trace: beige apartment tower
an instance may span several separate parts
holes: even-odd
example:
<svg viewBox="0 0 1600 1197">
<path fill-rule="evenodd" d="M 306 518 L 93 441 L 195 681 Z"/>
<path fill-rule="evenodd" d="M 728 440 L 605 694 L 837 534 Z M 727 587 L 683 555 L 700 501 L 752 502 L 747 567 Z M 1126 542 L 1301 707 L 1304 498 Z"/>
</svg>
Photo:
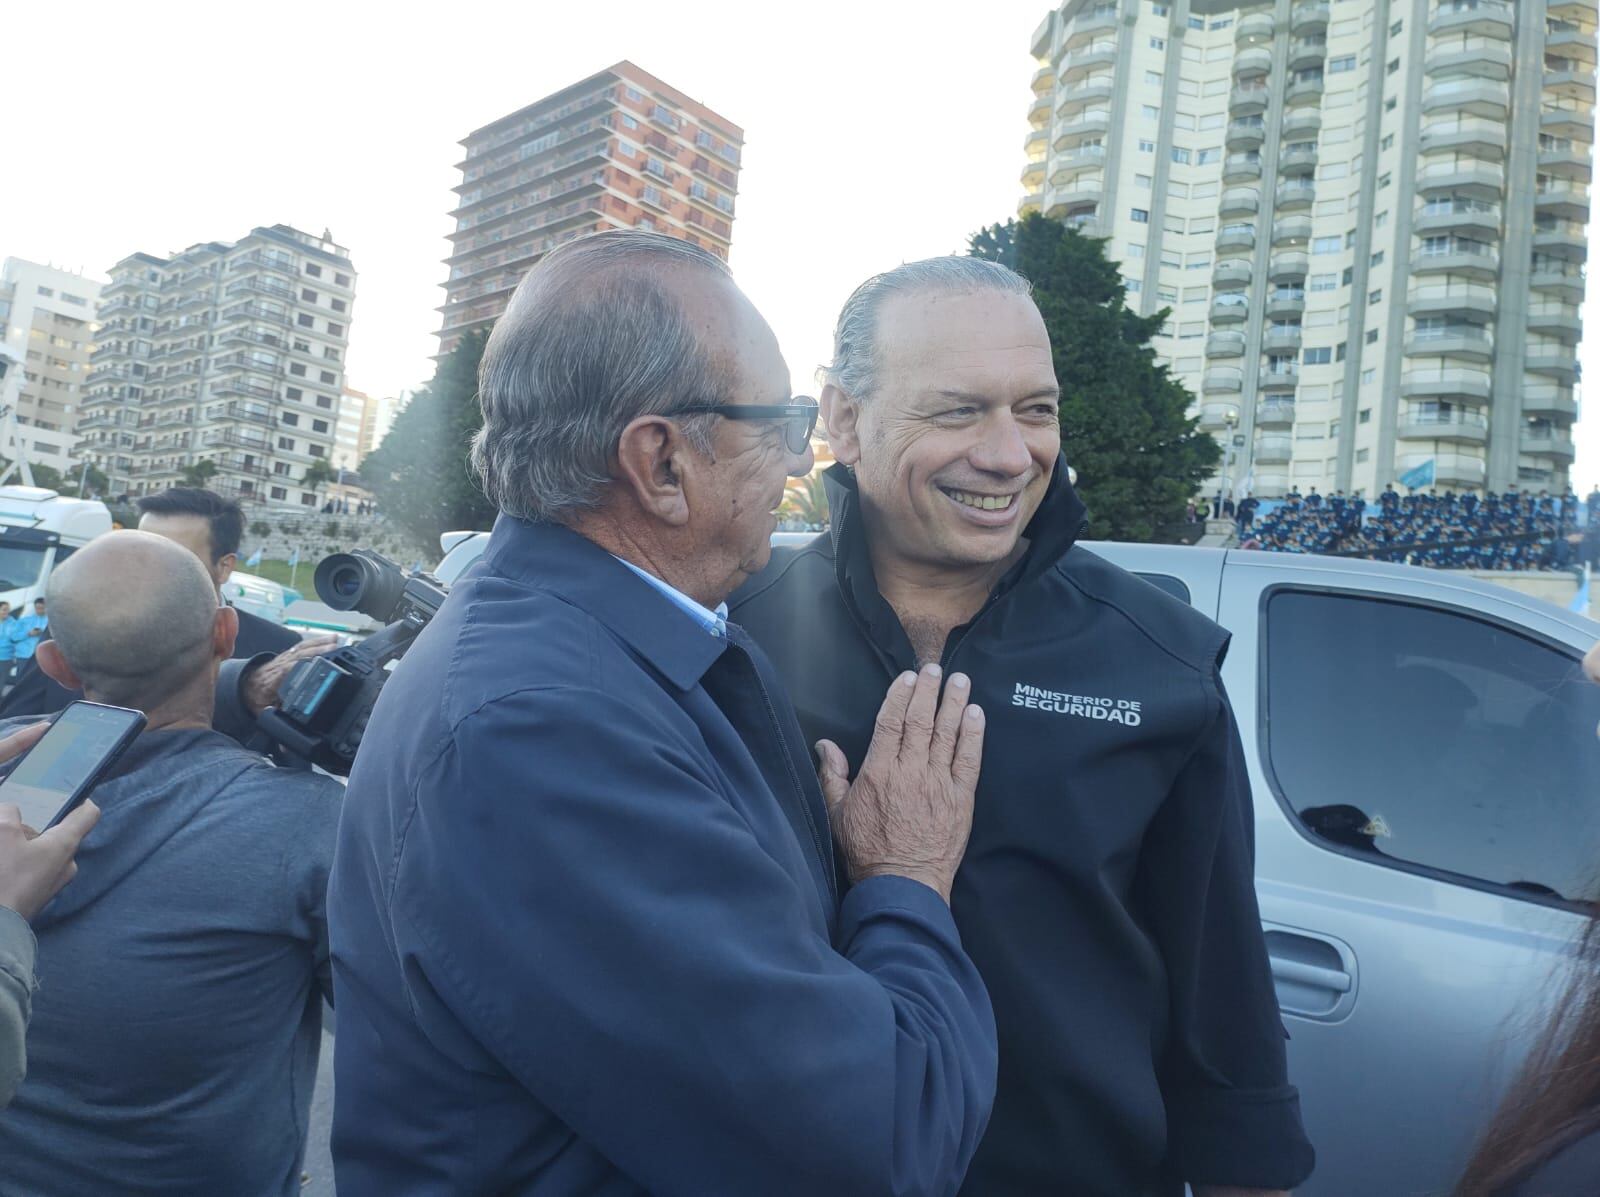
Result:
<svg viewBox="0 0 1600 1197">
<path fill-rule="evenodd" d="M 1595 101 L 1596 0 L 1275 0 L 1269 4 L 1214 0 L 1070 0 L 1048 15 L 1032 38 L 1035 70 L 1022 211 L 1039 210 L 1107 239 L 1110 256 L 1121 261 L 1131 307 L 1172 312 L 1156 348 L 1196 397 L 1201 425 L 1224 440 L 1225 460 L 1214 485 L 1272 498 L 1292 488 L 1375 492 L 1412 470 L 1432 471 L 1437 489 L 1562 489 L 1572 462 Z"/>
<path fill-rule="evenodd" d="M 93 349 L 93 315 L 102 283 L 81 274 L 9 257 L 0 268 L 0 352 L 10 369 L 0 370 L 0 408 L 14 412 L 14 424 L 0 420 L 0 454 L 7 462 L 25 460 L 32 466 L 48 466 L 65 476 L 74 461 L 76 411 L 84 398 Z"/>
<path fill-rule="evenodd" d="M 455 222 L 440 337 L 440 354 L 448 353 L 466 331 L 489 326 L 502 313 L 522 276 L 548 249 L 583 234 L 612 228 L 643 228 L 683 238 L 725 259 L 730 247 L 743 129 L 625 60 L 473 132 L 465 138 Z"/>
<path fill-rule="evenodd" d="M 179 483 L 186 468 L 210 461 L 217 470 L 207 486 L 243 500 L 315 506 L 317 489 L 304 481 L 318 459 L 332 464 L 356 276 L 347 252 L 325 233 L 320 238 L 283 225 L 256 228 L 238 242 L 204 242 L 166 258 L 136 252 L 113 266 L 97 312 L 100 326 L 90 390 L 79 419 L 80 452 L 108 476 L 111 493 L 149 493 Z"/>
</svg>

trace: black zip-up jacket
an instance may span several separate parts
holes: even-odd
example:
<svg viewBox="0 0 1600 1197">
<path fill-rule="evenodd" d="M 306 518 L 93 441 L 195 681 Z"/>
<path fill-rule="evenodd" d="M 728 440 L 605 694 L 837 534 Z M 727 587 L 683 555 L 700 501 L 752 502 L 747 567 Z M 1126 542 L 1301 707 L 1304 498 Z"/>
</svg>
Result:
<svg viewBox="0 0 1600 1197">
<path fill-rule="evenodd" d="M 1200 613 L 1076 544 L 1085 512 L 1061 463 L 1027 532 L 1030 548 L 972 620 L 949 634 L 941 665 L 967 673 L 988 720 L 971 840 L 951 901 L 963 942 L 989 987 L 1000 1035 L 999 1087 L 994 1112 L 962 1192 L 983 1197 L 1046 1194 L 1181 1197 L 1183 1183 L 1289 1189 L 1310 1175 L 1314 1158 L 1286 1072 L 1284 1041 L 1254 894 L 1251 795 L 1239 737 L 1219 673 L 1228 633 Z M 734 597 L 731 615 L 757 639 L 782 674 L 809 740 L 834 739 L 855 769 L 864 758 L 878 707 L 893 676 L 916 665 L 910 641 L 874 582 L 852 476 L 839 465 L 826 474 L 832 529 L 801 549 L 783 550 Z"/>
</svg>

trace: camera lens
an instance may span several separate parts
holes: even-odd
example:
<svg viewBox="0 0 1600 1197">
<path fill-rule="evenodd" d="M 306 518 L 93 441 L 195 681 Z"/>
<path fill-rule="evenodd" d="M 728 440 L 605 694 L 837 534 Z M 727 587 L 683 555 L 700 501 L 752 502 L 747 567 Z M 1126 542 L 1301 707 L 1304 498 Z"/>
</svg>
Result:
<svg viewBox="0 0 1600 1197">
<path fill-rule="evenodd" d="M 314 586 L 320 598 L 335 610 L 355 610 L 386 623 L 392 618 L 405 586 L 405 575 L 398 565 L 379 554 L 363 550 L 355 553 L 331 555 L 318 564 L 314 577 Z"/>
</svg>

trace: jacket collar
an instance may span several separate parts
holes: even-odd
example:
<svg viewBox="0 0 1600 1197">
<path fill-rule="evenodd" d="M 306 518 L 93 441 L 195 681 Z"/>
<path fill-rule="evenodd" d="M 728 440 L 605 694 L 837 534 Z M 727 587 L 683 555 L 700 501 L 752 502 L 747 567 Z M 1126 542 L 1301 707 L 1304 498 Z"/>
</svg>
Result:
<svg viewBox="0 0 1600 1197">
<path fill-rule="evenodd" d="M 1030 544 L 1021 561 L 1000 581 L 996 595 L 1032 581 L 1055 565 L 1073 546 L 1087 522 L 1087 510 L 1068 479 L 1065 456 L 1058 456 L 1052 477 L 1038 509 L 1023 533 Z M 830 510 L 830 531 L 839 581 L 848 594 L 853 592 L 848 577 L 857 582 L 869 580 L 871 593 L 876 594 L 861 514 L 859 494 L 853 472 L 838 462 L 825 471 L 824 482 Z"/>
<path fill-rule="evenodd" d="M 493 572 L 555 594 L 605 625 L 679 690 L 693 689 L 728 644 L 705 630 L 664 594 L 641 579 L 608 552 L 567 527 L 555 524 L 526 521 L 502 514 L 497 518 L 484 559 Z"/>
</svg>

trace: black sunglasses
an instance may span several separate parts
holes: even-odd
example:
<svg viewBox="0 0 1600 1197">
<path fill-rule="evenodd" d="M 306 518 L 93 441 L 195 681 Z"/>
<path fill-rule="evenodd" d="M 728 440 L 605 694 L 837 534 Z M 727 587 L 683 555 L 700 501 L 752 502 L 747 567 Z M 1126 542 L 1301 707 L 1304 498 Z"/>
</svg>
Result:
<svg viewBox="0 0 1600 1197">
<path fill-rule="evenodd" d="M 716 415 L 735 420 L 783 420 L 785 446 L 791 453 L 800 454 L 805 452 L 816 426 L 819 411 L 818 400 L 808 396 L 795 396 L 789 403 L 772 405 L 718 404 L 701 404 L 678 408 L 666 414 L 670 416 L 706 414 Z"/>
</svg>

